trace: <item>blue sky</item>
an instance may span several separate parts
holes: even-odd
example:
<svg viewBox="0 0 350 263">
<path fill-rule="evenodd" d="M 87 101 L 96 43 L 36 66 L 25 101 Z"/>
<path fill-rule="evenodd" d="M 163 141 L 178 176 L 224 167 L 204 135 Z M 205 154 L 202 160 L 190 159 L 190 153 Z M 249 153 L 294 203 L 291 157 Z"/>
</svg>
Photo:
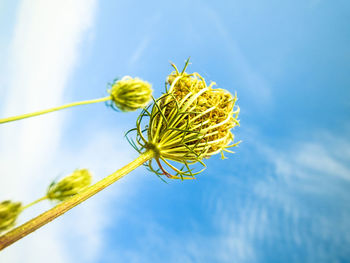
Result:
<svg viewBox="0 0 350 263">
<path fill-rule="evenodd" d="M 233 132 L 242 142 L 234 155 L 223 161 L 217 155 L 205 161 L 208 169 L 192 181 L 170 181 L 167 185 L 142 167 L 75 209 L 0 253 L 0 262 L 48 262 L 107 262 L 350 262 L 350 126 L 349 122 L 350 110 L 350 59 L 349 2 L 317 0 L 295 1 L 112 1 L 24 1 L 0 1 L 0 116 L 10 116 L 75 101 L 105 96 L 107 83 L 125 75 L 140 77 L 152 83 L 156 98 L 164 91 L 164 80 L 171 71 L 170 61 L 181 67 L 190 55 L 192 60 L 187 72 L 195 71 L 233 93 L 238 92 L 241 126 Z M 58 176 L 67 174 L 77 168 L 90 168 L 96 181 L 136 158 L 137 154 L 122 136 L 134 126 L 138 113 L 118 113 L 100 103 L 0 126 L 0 198 L 29 202 L 43 194 L 48 184 Z M 47 202 L 24 213 L 18 221 L 22 222 L 53 205 Z"/>
</svg>

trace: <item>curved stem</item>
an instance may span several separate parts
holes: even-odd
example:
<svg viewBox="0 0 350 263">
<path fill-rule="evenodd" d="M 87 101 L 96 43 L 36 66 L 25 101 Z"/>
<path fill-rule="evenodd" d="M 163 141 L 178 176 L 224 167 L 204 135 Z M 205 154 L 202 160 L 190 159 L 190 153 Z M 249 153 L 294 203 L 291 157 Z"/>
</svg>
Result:
<svg viewBox="0 0 350 263">
<path fill-rule="evenodd" d="M 90 100 L 83 101 L 71 103 L 56 107 L 50 108 L 48 109 L 35 112 L 21 115 L 11 117 L 0 119 L 0 124 L 9 122 L 23 119 L 40 115 L 52 112 L 71 107 L 82 105 L 96 103 L 111 100 L 111 96 L 107 96 L 102 98 Z"/>
<path fill-rule="evenodd" d="M 113 183 L 122 178 L 122 177 L 154 157 L 154 151 L 147 151 L 131 162 L 115 172 L 108 176 L 91 186 L 67 200 L 59 204 L 53 208 L 34 218 L 0 237 L 0 250 L 3 249 L 36 230 L 48 223 L 89 198 Z"/>
<path fill-rule="evenodd" d="M 42 197 L 26 205 L 21 208 L 22 211 L 42 201 L 47 199 L 47 196 L 43 196 L 45 197 Z"/>
</svg>

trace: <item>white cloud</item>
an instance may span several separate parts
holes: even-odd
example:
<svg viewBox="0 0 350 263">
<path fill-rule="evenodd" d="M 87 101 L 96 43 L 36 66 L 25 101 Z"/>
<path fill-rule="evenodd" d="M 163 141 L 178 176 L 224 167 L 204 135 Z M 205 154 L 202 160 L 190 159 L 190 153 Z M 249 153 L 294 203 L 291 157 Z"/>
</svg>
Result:
<svg viewBox="0 0 350 263">
<path fill-rule="evenodd" d="M 70 1 L 66 0 L 54 1 L 35 0 L 37 1 L 24 0 L 19 3 L 16 23 L 11 44 L 9 59 L 10 71 L 7 81 L 9 85 L 6 91 L 6 96 L 1 98 L 1 116 L 10 116 L 41 109 L 62 104 L 66 84 L 78 62 L 79 56 L 79 49 L 86 34 L 92 26 L 96 4 L 95 0 L 87 0 Z M 0 199 L 31 200 L 38 197 L 38 186 L 43 179 L 47 180 L 47 172 L 48 164 L 54 159 L 54 149 L 58 148 L 63 127 L 64 113 L 52 114 L 15 123 L 1 124 L 0 135 L 0 171 L 1 175 L 0 194 Z M 51 262 L 70 262 L 64 246 L 59 239 L 59 228 L 52 226 L 47 226 L 45 231 L 39 231 L 8 248 L 0 254 L 0 262 L 26 262 L 29 257 L 32 262 L 46 262 L 49 257 Z M 32 213 L 27 214 L 27 218 L 34 215 L 39 210 L 33 209 Z M 41 207 L 45 207 L 45 203 Z"/>
</svg>

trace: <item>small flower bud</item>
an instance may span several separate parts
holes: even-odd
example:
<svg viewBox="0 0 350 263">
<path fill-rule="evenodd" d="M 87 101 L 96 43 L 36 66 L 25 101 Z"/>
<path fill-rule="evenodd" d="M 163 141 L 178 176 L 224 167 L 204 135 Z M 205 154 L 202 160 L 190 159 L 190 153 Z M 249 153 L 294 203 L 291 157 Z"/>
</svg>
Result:
<svg viewBox="0 0 350 263">
<path fill-rule="evenodd" d="M 123 111 L 134 111 L 140 108 L 144 108 L 151 100 L 152 92 L 151 84 L 138 78 L 132 78 L 128 76 L 124 76 L 121 80 L 116 81 L 112 86 L 109 92 L 116 107 Z"/>
<path fill-rule="evenodd" d="M 18 216 L 22 210 L 22 204 L 19 202 L 13 202 L 9 200 L 0 203 L 0 233 L 9 229 L 15 225 L 16 221 L 16 220 Z"/>
<path fill-rule="evenodd" d="M 75 170 L 71 175 L 65 177 L 59 181 L 51 183 L 48 189 L 47 194 L 47 199 L 54 200 L 63 201 L 75 195 L 80 192 L 86 188 L 91 184 L 92 178 L 91 173 L 86 169 L 79 170 Z"/>
</svg>

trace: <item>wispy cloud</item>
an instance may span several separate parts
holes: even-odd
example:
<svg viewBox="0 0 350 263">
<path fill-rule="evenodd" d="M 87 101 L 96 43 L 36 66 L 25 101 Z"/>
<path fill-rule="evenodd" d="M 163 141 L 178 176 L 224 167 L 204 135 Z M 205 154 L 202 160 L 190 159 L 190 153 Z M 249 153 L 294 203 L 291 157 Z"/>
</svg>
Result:
<svg viewBox="0 0 350 263">
<path fill-rule="evenodd" d="M 32 1 L 24 0 L 18 4 L 17 19 L 13 35 L 9 57 L 10 73 L 7 77 L 9 85 L 5 97 L 1 97 L 1 116 L 8 116 L 33 111 L 62 103 L 66 84 L 78 62 L 79 55 L 79 48 L 86 33 L 92 26 L 96 4 L 96 0 L 80 1 Z M 8 198 L 19 200 L 31 200 L 38 197 L 38 185 L 47 180 L 48 165 L 54 157 L 54 149 L 58 148 L 63 127 L 63 119 L 64 113 L 29 120 L 1 125 L 0 136 L 0 170 L 1 174 L 0 195 L 1 200 Z M 0 256 L 0 261 L 9 262 L 25 262 L 29 258 L 34 262 L 46 262 L 48 257 L 53 262 L 69 262 L 63 246 L 57 239 L 57 228 L 48 226 L 48 231 L 41 234 L 40 239 L 35 238 L 36 234 L 3 251 Z M 40 249 L 40 253 L 32 252 Z"/>
<path fill-rule="evenodd" d="M 128 65 L 129 67 L 133 67 L 142 57 L 147 49 L 150 45 L 152 41 L 151 42 L 154 32 L 154 28 L 160 21 L 162 17 L 160 13 L 156 12 L 157 13 L 154 13 L 149 21 L 147 21 L 146 25 L 144 25 L 145 32 L 141 35 L 133 53 L 131 54 L 130 59 Z"/>
<path fill-rule="evenodd" d="M 268 222 L 267 237 L 278 238 L 285 241 L 285 247 L 280 249 L 286 252 L 293 248 L 295 257 L 290 261 L 297 262 L 303 257 L 307 258 L 306 262 L 331 262 L 350 256 L 347 248 L 350 243 L 350 239 L 348 234 L 350 213 L 350 196 L 349 192 L 350 184 L 349 178 L 350 174 L 350 154 L 346 148 L 350 142 L 346 136 L 337 136 L 329 134 L 322 134 L 309 141 L 296 141 L 293 147 L 284 151 L 265 148 L 265 153 L 274 168 L 274 173 L 264 176 L 262 180 L 255 183 L 254 190 L 258 197 L 265 202 L 265 206 L 269 208 L 270 217 Z M 272 215 L 277 215 L 275 219 Z"/>
<path fill-rule="evenodd" d="M 134 65 L 140 58 L 148 46 L 149 46 L 150 42 L 150 36 L 145 36 L 140 42 L 136 48 L 134 52 L 131 56 L 129 63 L 129 67 L 131 65 Z"/>
</svg>

